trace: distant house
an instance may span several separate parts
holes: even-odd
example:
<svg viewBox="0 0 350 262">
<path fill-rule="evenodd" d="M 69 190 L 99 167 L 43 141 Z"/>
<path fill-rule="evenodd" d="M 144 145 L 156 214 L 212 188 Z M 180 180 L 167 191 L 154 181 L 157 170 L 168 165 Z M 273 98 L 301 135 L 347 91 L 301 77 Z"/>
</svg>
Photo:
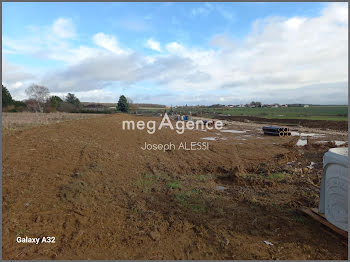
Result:
<svg viewBox="0 0 350 262">
<path fill-rule="evenodd" d="M 282 107 L 288 107 L 288 105 L 286 104 L 282 105 L 280 106 Z"/>
<path fill-rule="evenodd" d="M 269 108 L 276 108 L 280 107 L 280 105 L 276 103 L 274 104 L 266 104 L 262 105 L 262 107 Z M 288 107 L 286 105 L 282 105 L 281 107 Z"/>
</svg>

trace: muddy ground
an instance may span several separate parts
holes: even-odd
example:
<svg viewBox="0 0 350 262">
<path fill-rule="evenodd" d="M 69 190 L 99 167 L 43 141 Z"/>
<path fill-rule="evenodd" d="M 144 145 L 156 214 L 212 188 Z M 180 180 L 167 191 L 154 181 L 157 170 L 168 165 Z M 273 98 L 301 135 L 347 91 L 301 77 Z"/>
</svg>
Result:
<svg viewBox="0 0 350 262">
<path fill-rule="evenodd" d="M 226 132 L 212 131 L 187 130 L 181 135 L 167 128 L 150 135 L 145 131 L 126 131 L 121 129 L 121 120 L 147 120 L 152 118 L 115 114 L 96 118 L 76 120 L 17 130 L 7 130 L 3 133 L 2 184 L 3 194 L 3 242 L 2 250 L 4 259 L 344 259 L 348 258 L 347 247 L 342 240 L 317 222 L 297 211 L 300 206 L 317 207 L 322 173 L 322 156 L 329 148 L 337 146 L 334 141 L 347 141 L 347 132 L 313 131 L 314 135 L 307 135 L 307 129 L 291 128 L 296 136 L 282 138 L 266 136 L 261 133 L 261 124 L 232 122 L 225 127 Z M 197 150 L 141 151 L 145 142 L 154 143 L 209 142 L 209 150 Z M 18 236 L 36 237 L 53 236 L 57 239 L 55 244 L 31 244 L 15 243 Z M 301 138 L 308 143 L 302 147 L 296 145 Z"/>
</svg>

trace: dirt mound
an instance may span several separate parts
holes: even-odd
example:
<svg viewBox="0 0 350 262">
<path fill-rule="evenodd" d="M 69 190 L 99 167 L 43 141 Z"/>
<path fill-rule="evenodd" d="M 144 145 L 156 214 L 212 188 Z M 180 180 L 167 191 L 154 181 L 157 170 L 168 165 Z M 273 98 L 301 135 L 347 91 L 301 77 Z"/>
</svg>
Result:
<svg viewBox="0 0 350 262">
<path fill-rule="evenodd" d="M 3 259 L 265 259 L 347 259 L 347 249 L 338 238 L 317 223 L 297 213 L 297 207 L 304 205 L 315 207 L 318 201 L 322 155 L 326 147 L 308 149 L 304 152 L 295 145 L 295 137 L 265 137 L 261 135 L 221 133 L 186 130 L 183 135 L 178 135 L 174 130 L 162 129 L 151 135 L 145 131 L 126 131 L 121 128 L 121 120 L 152 120 L 150 118 L 117 114 L 108 116 L 59 123 L 17 131 L 6 132 L 3 138 Z M 216 135 L 218 139 L 209 142 L 209 150 L 141 150 L 146 142 L 151 144 L 204 142 L 202 138 Z M 47 236 L 56 236 L 56 243 L 35 245 L 16 243 L 16 236 L 40 237 Z M 314 169 L 303 170 L 310 160 L 316 162 Z M 272 242 L 273 246 L 265 245 L 264 240 Z"/>
<path fill-rule="evenodd" d="M 317 120 L 295 119 L 273 119 L 251 116 L 222 116 L 218 115 L 213 118 L 217 119 L 226 120 L 239 121 L 244 122 L 248 120 L 251 121 L 263 123 L 280 124 L 295 125 L 312 128 L 329 129 L 333 130 L 346 131 L 348 130 L 348 122 L 346 121 L 339 121 L 321 120 Z"/>
</svg>

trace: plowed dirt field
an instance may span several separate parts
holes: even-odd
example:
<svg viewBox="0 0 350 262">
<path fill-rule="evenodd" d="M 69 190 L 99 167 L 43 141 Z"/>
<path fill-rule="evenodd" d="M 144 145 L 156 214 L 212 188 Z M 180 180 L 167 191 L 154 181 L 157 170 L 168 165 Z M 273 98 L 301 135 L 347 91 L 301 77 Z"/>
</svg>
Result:
<svg viewBox="0 0 350 262">
<path fill-rule="evenodd" d="M 347 248 L 343 241 L 318 223 L 298 212 L 300 206 L 317 207 L 322 170 L 322 156 L 335 143 L 310 143 L 303 147 L 295 146 L 299 137 L 266 137 L 261 132 L 261 127 L 241 123 L 228 125 L 226 130 L 237 130 L 242 132 L 230 132 L 187 130 L 181 135 L 170 129 L 163 129 L 150 136 L 146 130 L 122 131 L 122 120 L 162 120 L 158 118 L 115 114 L 95 118 L 75 120 L 17 130 L 3 130 L 2 166 L 3 226 L 3 259 L 331 259 L 347 259 Z M 192 151 L 180 149 L 165 151 L 142 151 L 145 142 L 153 144 L 203 142 L 209 142 L 209 150 Z M 25 244 L 15 242 L 17 237 L 34 237 L 55 236 L 55 243 Z M 347 141 L 347 134 L 343 134 L 342 138 Z"/>
</svg>

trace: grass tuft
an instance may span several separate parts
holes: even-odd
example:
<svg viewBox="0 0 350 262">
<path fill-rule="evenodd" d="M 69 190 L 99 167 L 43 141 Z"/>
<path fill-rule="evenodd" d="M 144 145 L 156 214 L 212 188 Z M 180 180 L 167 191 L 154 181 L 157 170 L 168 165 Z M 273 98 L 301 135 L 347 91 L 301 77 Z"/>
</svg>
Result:
<svg viewBox="0 0 350 262">
<path fill-rule="evenodd" d="M 177 181 L 172 181 L 174 182 L 169 182 L 168 184 L 169 188 L 174 189 L 181 188 L 181 184 Z"/>
</svg>

